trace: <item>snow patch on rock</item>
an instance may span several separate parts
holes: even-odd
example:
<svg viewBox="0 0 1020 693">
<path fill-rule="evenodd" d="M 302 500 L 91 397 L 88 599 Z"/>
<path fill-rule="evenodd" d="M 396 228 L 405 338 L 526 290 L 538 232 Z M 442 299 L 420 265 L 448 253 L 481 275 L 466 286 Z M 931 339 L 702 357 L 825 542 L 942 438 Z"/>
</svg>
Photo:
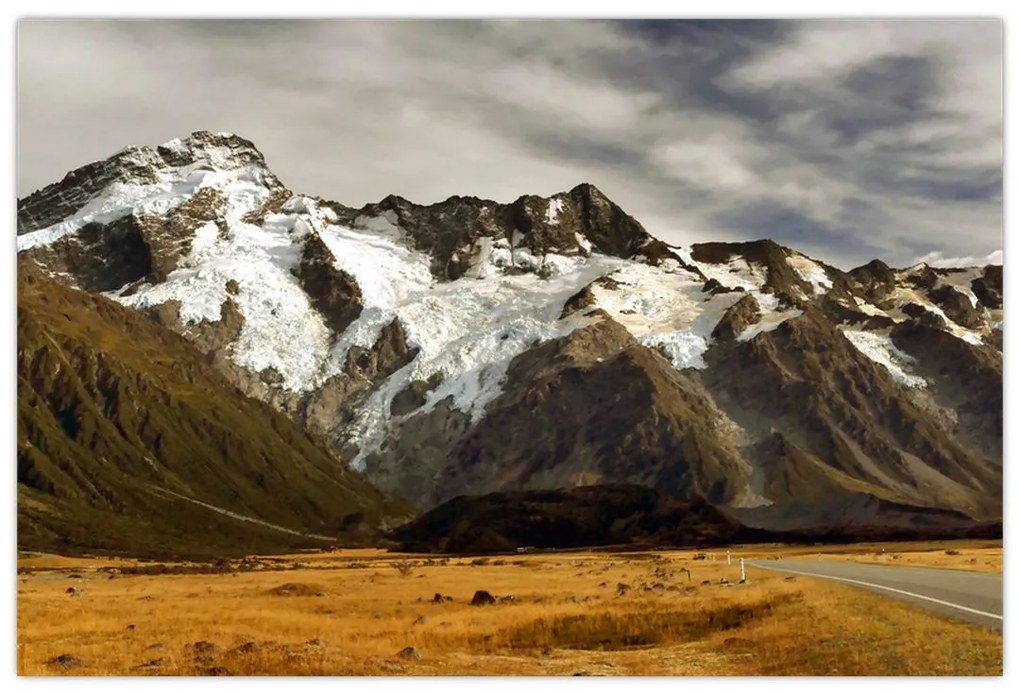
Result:
<svg viewBox="0 0 1020 693">
<path fill-rule="evenodd" d="M 776 329 L 782 324 L 788 320 L 798 317 L 804 313 L 801 309 L 775 310 L 769 310 L 764 306 L 763 314 L 760 320 L 756 323 L 748 327 L 737 336 L 737 341 L 745 342 L 763 333 L 770 332 Z M 756 297 L 761 305 L 762 298 L 768 294 Z"/>
<path fill-rule="evenodd" d="M 597 285 L 592 288 L 598 304 L 642 343 L 661 350 L 676 368 L 706 368 L 703 355 L 709 346 L 712 332 L 727 310 L 742 297 L 738 292 L 713 295 L 702 290 L 703 282 L 697 275 L 676 265 L 666 267 L 631 263 L 609 276 L 621 286 L 613 290 Z"/>
<path fill-rule="evenodd" d="M 319 314 L 311 308 L 308 298 L 291 270 L 300 262 L 302 247 L 300 240 L 313 230 L 308 222 L 294 214 L 275 214 L 268 217 L 263 227 L 237 222 L 221 237 L 212 222 L 197 230 L 190 252 L 163 283 L 143 286 L 130 296 L 110 296 L 122 304 L 139 309 L 174 300 L 181 302 L 181 319 L 186 323 L 221 320 L 221 304 L 228 298 L 226 283 L 233 278 L 241 290 L 233 298 L 245 318 L 241 333 L 231 348 L 232 361 L 257 373 L 268 366 L 276 369 L 283 378 L 282 387 L 299 392 L 319 384 L 325 375 L 321 367 L 328 354 L 330 333 Z"/>
<path fill-rule="evenodd" d="M 674 251 L 685 263 L 698 269 L 709 279 L 714 279 L 724 286 L 731 288 L 737 288 L 747 290 L 761 290 L 767 280 L 765 268 L 757 264 L 750 264 L 743 258 L 734 254 L 726 263 L 716 264 L 699 262 L 694 260 L 689 247 L 671 246 L 670 249 Z"/>
<path fill-rule="evenodd" d="M 546 221 L 550 226 L 554 226 L 558 224 L 558 218 L 563 206 L 563 201 L 558 198 L 551 198 L 548 203 L 546 215 Z"/>
<path fill-rule="evenodd" d="M 383 326 L 396 317 L 404 327 L 408 343 L 420 350 L 415 359 L 376 389 L 362 407 L 349 432 L 361 447 L 352 464 L 363 469 L 366 455 L 381 447 L 389 428 L 391 399 L 415 380 L 427 380 L 437 373 L 443 376 L 442 384 L 430 393 L 425 404 L 417 412 L 427 411 L 449 397 L 454 407 L 469 414 L 473 422 L 482 418 L 486 405 L 500 395 L 509 363 L 519 354 L 543 342 L 566 335 L 596 319 L 579 315 L 558 319 L 566 299 L 591 282 L 624 264 L 624 260 L 604 256 L 570 257 L 548 254 L 544 259 L 545 266 L 552 269 L 543 276 L 534 273 L 506 274 L 490 264 L 479 264 L 476 271 L 451 282 L 436 282 L 429 273 L 427 257 L 397 246 L 394 238 L 370 238 L 359 232 L 331 227 L 323 235 L 335 256 L 351 259 L 345 267 L 363 288 L 363 315 L 342 335 L 337 350 L 349 348 L 350 344 L 371 345 Z M 342 363 L 340 352 L 331 354 L 331 361 Z M 500 250 L 493 242 L 489 261 Z"/>
<path fill-rule="evenodd" d="M 575 232 L 575 240 L 578 245 L 583 251 L 587 253 L 591 253 L 593 248 L 592 244 L 586 237 L 579 233 Z"/>
<path fill-rule="evenodd" d="M 248 166 L 226 170 L 210 169 L 210 161 L 203 159 L 183 167 L 156 171 L 157 182 L 146 184 L 115 182 L 106 187 L 102 192 L 72 215 L 58 223 L 17 237 L 18 252 L 50 244 L 66 236 L 73 235 L 89 223 L 107 224 L 130 215 L 162 215 L 184 203 L 201 189 L 211 187 L 223 190 L 231 201 L 224 214 L 231 220 L 239 219 L 239 215 L 257 206 L 252 201 L 261 201 L 268 196 L 268 172 L 262 167 Z"/>
<path fill-rule="evenodd" d="M 824 295 L 833 285 L 824 268 L 809 257 L 794 252 L 786 258 L 787 263 L 803 281 L 811 285 L 816 296 Z"/>
<path fill-rule="evenodd" d="M 917 290 L 907 287 L 899 287 L 890 295 L 897 307 L 886 312 L 896 322 L 904 322 L 908 317 L 901 308 L 908 303 L 914 303 L 942 319 L 946 324 L 946 331 L 956 337 L 971 344 L 978 345 L 984 343 L 981 334 L 977 331 L 962 327 L 951 319 L 941 308 L 930 301 Z"/>
<path fill-rule="evenodd" d="M 912 365 L 916 362 L 914 358 L 895 347 L 888 330 L 878 331 L 870 331 L 841 328 L 844 335 L 861 353 L 876 363 L 884 367 L 897 382 L 907 387 L 914 388 L 922 388 L 927 386 L 927 381 L 920 377 L 910 372 Z"/>
</svg>

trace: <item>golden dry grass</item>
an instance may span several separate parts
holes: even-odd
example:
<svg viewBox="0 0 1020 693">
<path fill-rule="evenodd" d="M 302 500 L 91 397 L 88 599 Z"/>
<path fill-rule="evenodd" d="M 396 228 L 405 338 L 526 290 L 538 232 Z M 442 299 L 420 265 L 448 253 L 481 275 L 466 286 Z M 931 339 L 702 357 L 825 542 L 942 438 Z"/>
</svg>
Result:
<svg viewBox="0 0 1020 693">
<path fill-rule="evenodd" d="M 227 673 L 237 675 L 458 675 L 567 675 L 576 673 L 626 675 L 871 674 L 875 675 L 1002 674 L 1002 638 L 998 633 L 943 619 L 914 607 L 835 584 L 749 568 L 747 584 L 736 585 L 737 565 L 693 559 L 693 552 L 531 554 L 487 559 L 403 557 L 370 550 L 276 557 L 249 572 L 173 575 L 119 575 L 109 580 L 105 559 L 32 558 L 18 564 L 18 669 L 22 675 L 114 675 Z M 470 598 L 478 588 L 518 599 L 487 606 L 470 606 Z M 794 554 L 786 547 L 734 547 L 734 555 Z M 46 662 L 66 653 L 82 663 L 65 669 Z M 414 647 L 420 658 L 399 656 L 404 647 Z M 432 602 L 436 592 L 454 597 L 454 601 Z M 406 561 L 412 566 L 405 576 L 397 566 Z M 82 590 L 77 598 L 65 593 L 72 586 Z"/>
</svg>

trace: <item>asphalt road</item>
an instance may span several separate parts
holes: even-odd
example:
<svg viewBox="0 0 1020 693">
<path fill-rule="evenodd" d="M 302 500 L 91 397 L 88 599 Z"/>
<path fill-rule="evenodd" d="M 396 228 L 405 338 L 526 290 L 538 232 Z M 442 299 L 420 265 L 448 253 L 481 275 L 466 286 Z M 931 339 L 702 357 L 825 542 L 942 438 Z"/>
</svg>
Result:
<svg viewBox="0 0 1020 693">
<path fill-rule="evenodd" d="M 1003 623 L 1002 609 L 1003 591 L 1001 574 L 929 568 L 890 566 L 839 561 L 805 560 L 757 560 L 748 562 L 748 567 L 779 571 L 804 576 L 829 579 L 911 603 L 942 615 L 1002 631 Z"/>
</svg>

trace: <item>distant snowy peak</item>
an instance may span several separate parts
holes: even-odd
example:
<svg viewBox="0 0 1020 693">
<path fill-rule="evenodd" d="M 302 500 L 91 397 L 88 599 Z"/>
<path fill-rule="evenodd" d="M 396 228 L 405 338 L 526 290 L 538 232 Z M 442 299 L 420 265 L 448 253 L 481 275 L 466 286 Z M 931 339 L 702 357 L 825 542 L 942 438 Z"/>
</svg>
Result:
<svg viewBox="0 0 1020 693">
<path fill-rule="evenodd" d="M 591 184 L 582 183 L 571 190 L 545 198 L 527 194 L 508 204 L 471 197 L 455 197 L 430 205 L 419 205 L 394 195 L 356 210 L 324 199 L 318 202 L 334 211 L 340 224 L 360 229 L 380 218 L 405 231 L 416 249 L 429 254 L 431 272 L 439 279 L 455 280 L 470 268 L 485 245 L 504 240 L 516 256 L 518 250 L 539 259 L 539 267 L 548 255 L 587 255 L 593 252 L 655 264 L 664 259 L 678 260 L 662 242 L 654 238 L 634 219 Z M 282 198 L 286 190 L 266 165 L 265 159 L 253 143 L 235 135 L 202 131 L 155 146 L 129 147 L 102 161 L 94 162 L 68 173 L 63 179 L 18 202 L 19 250 L 51 243 L 91 223 L 107 224 L 128 216 L 163 215 L 205 188 L 222 188 L 233 181 L 257 185 L 266 192 L 261 196 Z"/>
<path fill-rule="evenodd" d="M 271 190 L 283 187 L 266 165 L 264 157 L 252 143 L 235 135 L 224 133 L 217 134 L 201 131 L 183 139 L 174 139 L 154 147 L 129 147 L 102 161 L 94 162 L 69 172 L 61 181 L 49 185 L 18 202 L 18 236 L 33 233 L 75 218 L 87 218 L 90 213 L 100 215 L 98 221 L 108 221 L 133 212 L 164 212 L 181 202 L 213 179 L 229 178 L 233 174 L 244 175 Z M 149 202 L 147 208 L 135 208 Z"/>
<path fill-rule="evenodd" d="M 399 318 L 411 336 L 426 328 L 415 328 L 408 305 L 422 297 L 435 297 L 435 283 L 453 283 L 463 291 L 479 291 L 478 281 L 507 282 L 512 276 L 534 275 L 536 298 L 567 277 L 585 281 L 562 286 L 568 296 L 603 276 L 613 281 L 592 289 L 599 306 L 647 345 L 659 348 L 677 368 L 699 367 L 722 315 L 745 294 L 754 297 L 758 318 L 747 322 L 737 338 L 747 340 L 801 314 L 807 305 L 819 303 L 843 324 L 881 328 L 922 315 L 959 339 L 980 345 L 1002 314 L 987 312 L 1001 292 L 979 271 L 935 270 L 922 263 L 896 272 L 877 260 L 847 274 L 769 240 L 669 247 L 588 182 L 549 197 L 525 195 L 508 204 L 459 195 L 431 205 L 418 205 L 394 194 L 357 210 L 328 200 L 292 194 L 274 177 L 254 143 L 231 134 L 200 132 L 153 147 L 129 147 L 106 160 L 85 166 L 19 203 L 19 251 L 37 250 L 35 260 L 84 288 L 114 292 L 120 301 L 145 309 L 175 300 L 184 323 L 219 321 L 225 300 L 238 304 L 246 322 L 233 347 L 233 361 L 254 371 L 275 370 L 285 388 L 303 392 L 342 371 L 349 347 L 370 348 L 385 326 Z M 324 269 L 306 269 L 312 238 Z M 540 309 L 552 315 L 562 311 L 563 302 Z M 227 295 L 227 284 L 249 290 Z"/>
<path fill-rule="evenodd" d="M 656 265 L 665 260 L 683 263 L 663 242 L 650 235 L 643 226 L 591 184 L 583 183 L 570 190 L 547 197 L 525 195 L 508 204 L 474 197 L 455 196 L 431 205 L 418 205 L 394 194 L 357 210 L 326 202 L 338 213 L 341 222 L 357 228 L 363 220 L 383 217 L 405 231 L 415 248 L 430 255 L 430 269 L 439 280 L 455 280 L 476 267 L 480 256 L 493 247 L 507 246 L 513 256 L 510 265 L 516 264 L 518 253 L 524 258 L 522 269 L 541 271 L 546 258 L 553 256 L 586 256 L 594 253 Z"/>
<path fill-rule="evenodd" d="M 767 239 L 743 242 L 716 242 L 695 244 L 686 250 L 691 262 L 709 278 L 718 282 L 720 286 L 741 290 L 755 290 L 771 294 L 784 302 L 795 306 L 824 297 L 832 292 L 843 273 L 839 270 Z"/>
</svg>

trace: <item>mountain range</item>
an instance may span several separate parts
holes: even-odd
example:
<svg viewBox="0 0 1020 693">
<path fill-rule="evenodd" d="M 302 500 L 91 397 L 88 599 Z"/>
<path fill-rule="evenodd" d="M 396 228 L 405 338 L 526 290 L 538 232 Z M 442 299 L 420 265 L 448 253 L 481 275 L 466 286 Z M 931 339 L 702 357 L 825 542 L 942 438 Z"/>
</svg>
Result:
<svg viewBox="0 0 1020 693">
<path fill-rule="evenodd" d="M 859 526 L 961 528 L 1002 517 L 1002 267 L 890 267 L 878 259 L 847 272 L 768 240 L 673 245 L 663 242 L 590 183 L 547 197 L 526 195 L 508 204 L 464 196 L 422 206 L 393 195 L 357 209 L 287 189 L 252 143 L 234 135 L 200 132 L 153 147 L 132 147 L 75 171 L 18 202 L 19 304 L 19 512 L 44 537 L 52 509 L 68 506 L 141 518 L 152 486 L 278 525 L 333 536 L 360 522 L 380 527 L 407 510 L 396 498 L 425 511 L 461 496 L 616 484 L 641 486 L 669 496 L 703 499 L 733 522 L 778 531 Z M 165 454 L 172 432 L 200 430 L 184 450 Z M 242 489 L 255 477 L 278 484 L 252 493 Z M 248 447 L 241 455 L 229 451 L 241 438 Z M 112 438 L 126 442 L 105 453 Z M 117 477 L 104 487 L 89 481 Z"/>
</svg>

